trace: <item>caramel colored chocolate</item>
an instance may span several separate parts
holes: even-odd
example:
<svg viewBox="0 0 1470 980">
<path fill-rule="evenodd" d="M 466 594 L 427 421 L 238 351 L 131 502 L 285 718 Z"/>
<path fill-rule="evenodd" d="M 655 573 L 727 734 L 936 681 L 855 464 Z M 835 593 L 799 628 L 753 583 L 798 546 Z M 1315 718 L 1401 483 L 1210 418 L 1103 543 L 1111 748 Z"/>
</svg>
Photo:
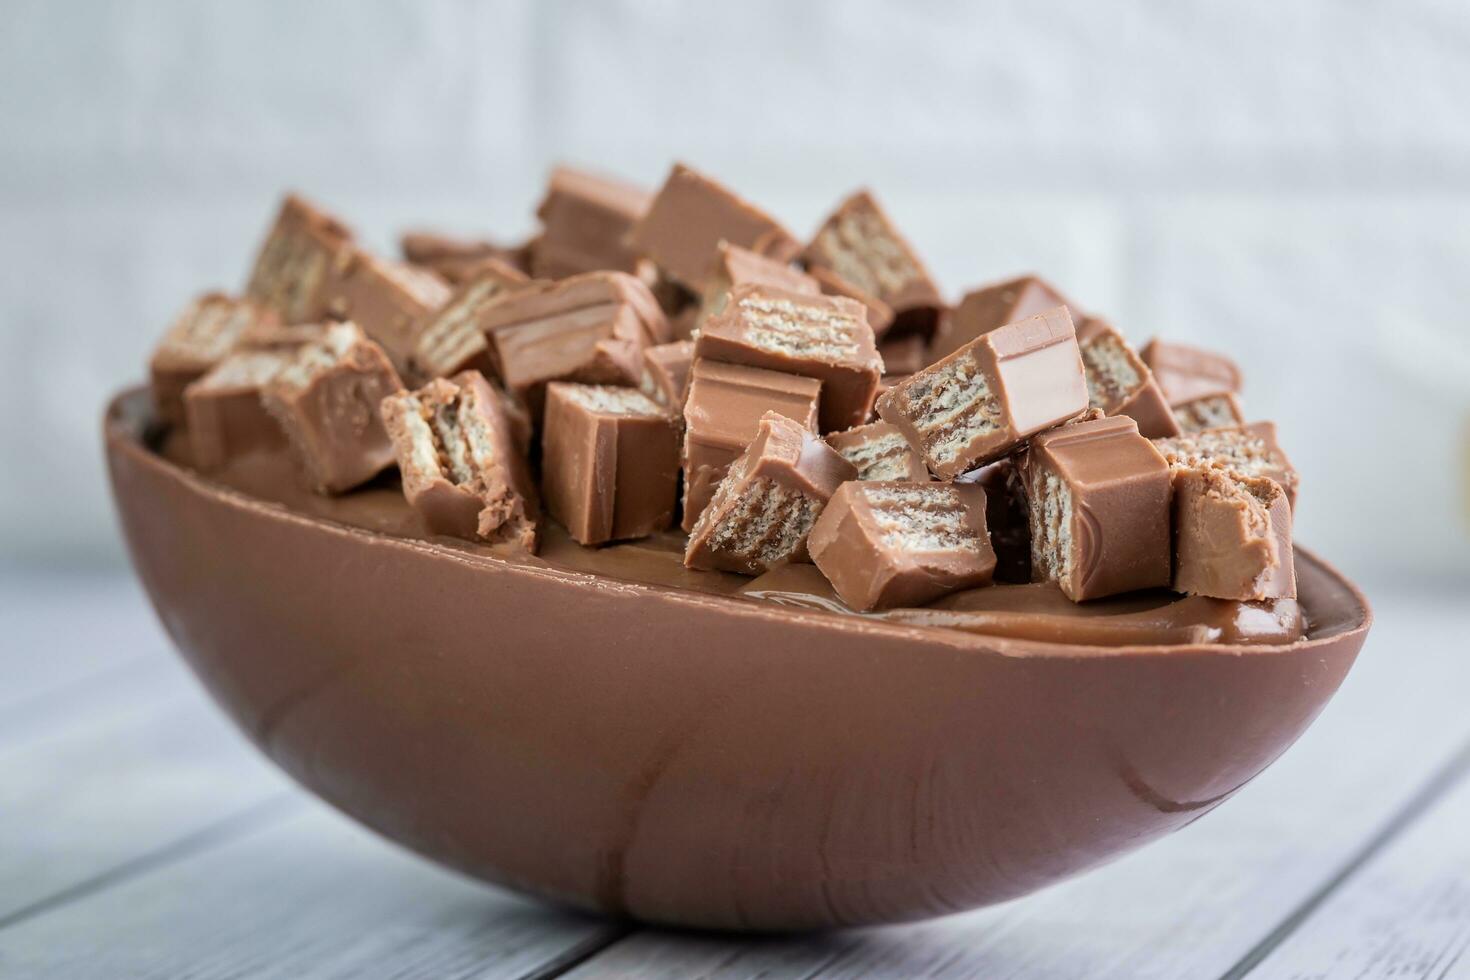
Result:
<svg viewBox="0 0 1470 980">
<path fill-rule="evenodd" d="M 1136 422 L 1124 415 L 1065 425 L 1032 438 L 1024 464 L 1029 511 L 1033 577 L 1040 581 L 1056 581 L 1067 598 L 1080 601 L 1170 584 L 1170 467 L 1152 443 L 1139 434 Z"/>
<path fill-rule="evenodd" d="M 732 288 L 746 284 L 761 284 L 792 292 L 813 295 L 821 291 L 815 279 L 788 263 L 771 259 L 745 248 L 721 242 L 713 270 L 705 286 L 696 318 L 690 332 L 691 338 L 696 338 L 707 320 L 724 310 Z"/>
<path fill-rule="evenodd" d="M 266 384 L 262 393 L 265 407 L 283 428 L 312 487 L 322 493 L 341 493 L 369 480 L 395 461 L 393 447 L 380 418 L 379 405 L 385 397 L 403 388 L 398 375 L 382 347 L 370 341 L 356 324 L 347 322 L 331 325 L 321 341 L 304 345 Z"/>
<path fill-rule="evenodd" d="M 581 545 L 595 545 L 615 540 L 644 537 L 673 523 L 679 472 L 679 427 L 670 412 L 636 389 L 555 383 L 548 385 L 543 432 L 542 466 L 544 498 L 549 511 Z"/>
<path fill-rule="evenodd" d="M 855 478 L 855 468 L 804 426 L 775 412 L 767 412 L 759 421 L 756 437 L 734 462 L 691 531 L 685 555 L 685 566 L 756 575 L 779 563 L 807 559 L 807 536 L 826 502 L 842 483 Z"/>
<path fill-rule="evenodd" d="M 531 254 L 531 272 L 539 278 L 558 279 L 591 271 L 610 270 L 633 273 L 638 271 L 639 259 L 626 240 L 634 224 L 648 211 L 653 195 L 623 182 L 560 165 L 552 171 L 547 191 L 536 212 L 543 225 Z"/>
<path fill-rule="evenodd" d="M 610 319 L 612 307 L 627 307 L 638 329 L 627 338 L 642 344 L 655 345 L 671 342 L 673 338 L 667 318 L 649 287 L 636 277 L 620 272 L 592 272 L 553 282 L 538 282 L 516 291 L 514 297 L 486 309 L 481 319 L 482 328 L 494 339 L 506 333 L 523 331 L 540 332 L 550 320 L 595 309 L 602 309 L 601 319 Z M 599 319 L 599 314 L 590 313 L 586 316 L 593 320 Z"/>
<path fill-rule="evenodd" d="M 826 436 L 827 443 L 857 469 L 857 481 L 899 481 L 922 482 L 931 478 L 920 456 L 912 450 L 902 433 L 894 426 L 881 420 Z"/>
<path fill-rule="evenodd" d="M 1025 481 L 1016 457 L 1006 457 L 965 475 L 962 481 L 975 483 L 984 489 L 986 494 L 986 520 L 997 561 L 994 576 L 997 581 L 1016 584 L 1032 582 L 1030 520 L 1026 497 Z"/>
<path fill-rule="evenodd" d="M 1099 318 L 1085 318 L 1076 330 L 1085 372 L 1090 404 L 1110 416 L 1125 415 L 1133 418 L 1146 439 L 1179 435 L 1179 424 L 1148 367 L 1118 331 Z"/>
<path fill-rule="evenodd" d="M 823 267 L 814 267 L 807 270 L 808 276 L 818 284 L 821 292 L 827 295 L 839 296 L 855 300 L 863 304 L 867 311 L 867 319 L 875 334 L 881 340 L 893 324 L 895 316 L 893 308 L 880 299 L 849 282 L 831 270 Z M 902 340 L 912 340 L 918 350 L 927 350 L 927 342 L 921 333 L 904 334 Z M 914 371 L 923 366 L 922 361 L 914 364 Z"/>
<path fill-rule="evenodd" d="M 246 298 L 275 310 L 286 324 L 320 321 L 329 314 L 335 269 L 353 243 L 353 234 L 344 224 L 299 196 L 287 195 L 258 255 L 245 290 Z"/>
<path fill-rule="evenodd" d="M 1196 433 L 1212 429 L 1238 427 L 1244 424 L 1243 412 L 1234 394 L 1226 392 L 1204 395 L 1178 403 L 1172 410 L 1182 433 Z"/>
<path fill-rule="evenodd" d="M 517 446 L 503 396 L 477 371 L 468 371 L 447 379 L 434 379 L 417 391 L 401 391 L 387 396 L 380 404 L 381 418 L 401 474 L 404 497 L 422 519 L 429 533 L 494 542 L 507 542 L 531 552 L 536 548 L 536 500 L 524 460 Z"/>
<path fill-rule="evenodd" d="M 1028 275 L 982 287 L 965 295 L 952 311 L 939 336 L 934 339 L 930 355 L 934 360 L 945 357 L 993 330 L 1059 306 L 1070 306 L 1069 301 L 1049 283 L 1034 275 Z"/>
<path fill-rule="evenodd" d="M 261 396 L 263 388 L 291 361 L 292 351 L 283 349 L 247 349 L 231 353 L 214 368 L 185 389 L 183 400 L 193 458 L 197 466 L 206 470 L 217 468 L 233 457 L 262 448 L 283 445 L 286 440 L 280 426 L 265 409 Z"/>
<path fill-rule="evenodd" d="M 1171 466 L 1177 468 L 1222 467 L 1245 476 L 1267 478 L 1280 485 L 1294 509 L 1300 480 L 1299 475 L 1278 443 L 1275 424 L 1266 420 L 1242 426 L 1222 428 L 1187 434 L 1172 438 L 1153 440 Z"/>
<path fill-rule="evenodd" d="M 1088 407 L 1086 384 L 1072 322 L 1065 307 L 1059 307 L 991 331 L 887 391 L 876 404 L 880 417 L 899 428 L 935 475 L 947 479 L 1005 455 L 1030 436 L 1072 418 Z"/>
<path fill-rule="evenodd" d="M 898 332 L 934 336 L 944 302 L 922 261 L 869 191 L 861 190 L 844 199 L 824 223 L 801 255 L 807 267 L 829 270 L 840 280 L 875 298 L 893 311 Z"/>
<path fill-rule="evenodd" d="M 540 419 L 547 382 L 561 381 L 634 387 L 641 380 L 643 368 L 643 347 L 636 315 L 627 305 L 604 305 L 553 315 L 490 335 L 500 375 L 517 400 L 527 405 L 534 417 Z"/>
<path fill-rule="evenodd" d="M 1296 597 L 1291 531 L 1291 507 L 1282 488 L 1270 479 L 1239 476 L 1219 467 L 1183 467 L 1174 471 L 1174 589 L 1187 594 L 1245 601 Z"/>
<path fill-rule="evenodd" d="M 1242 385 L 1242 377 L 1238 366 L 1229 358 L 1217 353 L 1188 345 L 1168 342 L 1155 338 L 1145 345 L 1140 354 L 1141 358 L 1151 369 L 1169 404 L 1173 407 L 1202 396 L 1226 392 L 1239 393 Z"/>
<path fill-rule="evenodd" d="M 695 345 L 695 357 L 780 371 L 815 378 L 822 382 L 820 424 L 823 431 L 839 431 L 868 420 L 883 367 L 861 304 L 843 298 L 791 292 L 760 284 L 748 284 L 735 287 L 724 310 L 706 323 Z"/>
<path fill-rule="evenodd" d="M 751 367 L 697 359 L 692 365 L 684 408 L 685 438 L 682 460 L 684 471 L 683 528 L 688 532 L 706 507 L 730 465 L 756 436 L 763 414 L 772 410 L 815 432 L 822 384 L 814 379 Z"/>
<path fill-rule="evenodd" d="M 400 237 L 401 253 L 406 261 L 435 273 L 452 286 L 459 286 L 475 277 L 488 260 L 513 268 L 524 275 L 526 271 L 526 247 L 515 248 L 498 245 L 489 241 L 459 238 L 431 232 L 407 232 Z"/>
<path fill-rule="evenodd" d="M 235 299 L 223 293 L 211 292 L 194 299 L 175 320 L 154 352 L 150 361 L 151 388 L 158 417 L 165 422 L 177 424 L 184 419 L 183 395 L 187 386 L 200 378 L 221 361 L 251 330 L 275 325 L 279 318 L 274 311 L 251 301 Z"/>
<path fill-rule="evenodd" d="M 494 371 L 489 342 L 481 323 L 481 316 L 488 307 L 507 293 L 523 287 L 529 281 L 523 272 L 494 258 L 482 260 L 469 280 L 462 283 L 443 306 L 428 314 L 415 329 L 414 347 L 410 357 L 410 373 L 417 378 L 445 377 L 469 369 Z"/>
<path fill-rule="evenodd" d="M 884 337 L 878 341 L 878 348 L 884 363 L 885 375 L 907 376 L 915 373 L 932 363 L 928 343 L 923 336 L 915 334 L 896 337 Z"/>
<path fill-rule="evenodd" d="M 428 315 L 442 306 L 450 298 L 451 290 L 447 283 L 432 272 L 353 248 L 344 252 L 332 278 L 328 305 L 332 315 L 355 323 L 388 353 L 398 372 L 408 372 L 418 330 Z"/>
<path fill-rule="evenodd" d="M 668 277 L 697 295 L 702 293 L 709 280 L 722 240 L 781 262 L 790 262 L 800 250 L 800 244 L 774 219 L 714 181 L 681 164 L 675 165 L 643 218 L 633 227 L 629 240 L 636 251 L 651 258 Z"/>
<path fill-rule="evenodd" d="M 996 561 L 986 526 L 986 493 L 975 484 L 919 482 L 851 482 L 843 483 L 831 497 L 809 534 L 808 547 L 813 561 L 848 606 L 859 611 L 921 605 L 955 590 L 990 585 Z"/>
<path fill-rule="evenodd" d="M 644 373 L 640 383 L 640 389 L 659 404 L 681 416 L 694 354 L 692 341 L 677 341 L 671 343 L 648 347 L 643 350 Z"/>
</svg>

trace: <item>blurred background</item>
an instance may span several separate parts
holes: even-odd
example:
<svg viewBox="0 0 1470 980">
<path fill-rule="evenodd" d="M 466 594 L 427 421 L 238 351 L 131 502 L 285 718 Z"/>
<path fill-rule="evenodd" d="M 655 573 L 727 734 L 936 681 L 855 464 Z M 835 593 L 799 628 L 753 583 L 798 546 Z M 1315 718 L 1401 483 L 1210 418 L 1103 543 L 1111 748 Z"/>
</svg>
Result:
<svg viewBox="0 0 1470 980">
<path fill-rule="evenodd" d="M 208 287 L 239 288 L 282 190 L 294 187 L 321 201 L 386 250 L 404 228 L 426 226 L 514 242 L 528 234 L 548 167 L 565 160 L 655 186 L 675 157 L 709 173 L 778 215 L 803 239 L 838 198 L 859 184 L 872 185 L 952 297 L 986 281 L 1034 269 L 1141 341 L 1155 334 L 1225 349 L 1245 367 L 1248 414 L 1275 419 L 1304 480 L 1297 536 L 1369 583 L 1412 575 L 1470 581 L 1470 119 L 1470 6 L 1450 0 L 1391 5 L 1305 2 L 1079 4 L 1062 0 L 985 4 L 866 0 L 681 5 L 670 0 L 220 4 L 170 0 L 141 4 L 9 0 L 0 48 L 0 547 L 10 563 L 115 567 L 123 560 L 106 493 L 98 428 L 106 394 L 141 379 L 152 343 L 189 297 Z"/>
</svg>

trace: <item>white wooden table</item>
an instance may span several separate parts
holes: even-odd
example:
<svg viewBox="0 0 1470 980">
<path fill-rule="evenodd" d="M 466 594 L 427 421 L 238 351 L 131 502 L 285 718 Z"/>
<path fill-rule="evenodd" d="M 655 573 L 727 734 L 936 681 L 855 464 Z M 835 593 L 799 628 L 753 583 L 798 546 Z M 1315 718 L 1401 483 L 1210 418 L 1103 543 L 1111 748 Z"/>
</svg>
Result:
<svg viewBox="0 0 1470 980">
<path fill-rule="evenodd" d="M 1376 630 L 1340 694 L 1304 738 L 1264 775 L 1201 822 L 1106 868 L 1011 904 L 923 924 L 791 939 L 752 940 L 621 927 L 545 908 L 440 871 L 365 832 L 288 784 L 233 731 L 178 662 L 135 585 L 126 577 L 83 578 L 12 571 L 0 575 L 0 970 L 2 978 L 449 977 L 872 977 L 1097 978 L 1470 977 L 1470 593 L 1448 588 L 1438 595 L 1378 594 Z"/>
</svg>

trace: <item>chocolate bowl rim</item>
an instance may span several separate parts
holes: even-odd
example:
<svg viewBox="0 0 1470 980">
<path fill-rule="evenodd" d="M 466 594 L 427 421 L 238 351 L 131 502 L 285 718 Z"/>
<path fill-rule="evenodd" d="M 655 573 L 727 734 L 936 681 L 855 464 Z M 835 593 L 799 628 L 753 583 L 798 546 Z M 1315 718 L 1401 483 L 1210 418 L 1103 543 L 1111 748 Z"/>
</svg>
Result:
<svg viewBox="0 0 1470 980">
<path fill-rule="evenodd" d="M 716 608 L 752 618 L 827 627 L 858 635 L 872 634 L 939 644 L 961 650 L 986 651 L 1006 657 L 1065 658 L 1175 656 L 1184 654 L 1247 655 L 1257 656 L 1300 652 L 1368 632 L 1374 621 L 1372 607 L 1363 592 L 1334 566 L 1302 546 L 1294 546 L 1295 558 L 1315 564 L 1350 594 L 1361 616 L 1354 625 L 1320 636 L 1310 636 L 1285 644 L 1215 642 L 1129 645 L 1097 645 L 1030 639 L 881 620 L 856 614 L 846 615 L 664 585 L 637 582 L 510 559 L 487 551 L 470 551 L 441 539 L 418 539 L 389 534 L 291 510 L 282 503 L 266 500 L 216 482 L 206 475 L 171 462 L 146 444 L 147 425 L 127 419 L 123 404 L 147 394 L 145 384 L 122 388 L 108 400 L 104 418 L 104 436 L 108 448 L 133 454 L 145 465 L 161 471 L 193 492 L 254 513 L 324 531 L 434 555 L 473 567 L 488 567 L 534 579 L 583 583 L 634 597 L 653 594 L 698 608 Z M 1304 605 L 1303 612 L 1310 627 L 1312 610 Z"/>
</svg>

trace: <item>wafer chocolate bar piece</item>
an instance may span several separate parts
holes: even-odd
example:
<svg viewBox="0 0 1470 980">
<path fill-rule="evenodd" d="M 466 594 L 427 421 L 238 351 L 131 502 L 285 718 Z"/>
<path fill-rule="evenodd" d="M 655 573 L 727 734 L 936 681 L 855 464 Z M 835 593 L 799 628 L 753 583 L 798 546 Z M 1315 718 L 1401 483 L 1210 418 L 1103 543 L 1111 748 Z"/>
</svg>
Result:
<svg viewBox="0 0 1470 980">
<path fill-rule="evenodd" d="M 713 272 L 705 287 L 699 310 L 690 333 L 691 339 L 697 338 L 705 322 L 725 309 L 732 288 L 746 284 L 762 284 L 797 293 L 815 295 L 821 291 L 815 279 L 786 262 L 777 261 L 736 245 L 721 242 Z"/>
<path fill-rule="evenodd" d="M 975 484 L 920 482 L 852 482 L 841 484 L 819 516 L 807 540 L 811 558 L 847 605 L 858 611 L 922 605 L 954 590 L 990 585 L 996 561 L 986 526 L 986 493 Z"/>
<path fill-rule="evenodd" d="M 1127 415 L 1137 422 L 1141 434 L 1148 438 L 1170 437 L 1179 433 L 1179 425 L 1150 370 L 1118 331 L 1099 318 L 1085 318 L 1076 329 L 1086 377 L 1090 404 L 1108 415 Z"/>
<path fill-rule="evenodd" d="M 341 493 L 369 480 L 395 461 L 393 448 L 378 411 L 382 399 L 404 387 L 383 348 L 369 340 L 357 324 L 346 322 L 332 325 L 321 341 L 303 345 L 263 388 L 264 405 L 285 432 L 314 489 L 323 493 Z"/>
<path fill-rule="evenodd" d="M 333 274 L 344 250 L 352 245 L 353 235 L 346 225 L 300 197 L 289 194 L 284 200 L 276 219 L 258 255 L 246 288 L 245 297 L 275 310 L 286 324 L 320 321 L 329 314 Z"/>
<path fill-rule="evenodd" d="M 1140 358 L 1150 367 L 1168 403 L 1173 407 L 1202 396 L 1229 392 L 1238 393 L 1242 386 L 1242 375 L 1237 365 L 1224 355 L 1188 345 L 1168 342 L 1155 338 L 1141 349 Z"/>
<path fill-rule="evenodd" d="M 292 360 L 293 350 L 281 347 L 238 350 L 225 357 L 218 365 L 185 389 L 183 400 L 193 461 L 202 470 L 216 469 L 227 461 L 255 450 L 284 446 L 285 436 L 280 426 L 264 407 L 261 396 L 263 388 Z"/>
<path fill-rule="evenodd" d="M 926 337 L 934 336 L 944 304 L 939 291 L 919 257 L 869 191 L 860 190 L 838 204 L 801 255 L 807 267 L 826 269 L 864 293 L 874 297 L 893 310 L 898 333 L 918 333 Z"/>
<path fill-rule="evenodd" d="M 155 350 L 150 361 L 151 388 L 156 417 L 164 422 L 179 423 L 184 419 L 183 395 L 185 388 L 220 363 L 250 329 L 278 323 L 278 316 L 273 310 L 248 300 L 235 299 L 223 293 L 211 292 L 194 299 L 175 320 Z"/>
<path fill-rule="evenodd" d="M 822 431 L 838 431 L 863 423 L 869 418 L 883 368 L 862 304 L 844 298 L 792 292 L 765 285 L 748 284 L 735 287 L 723 312 L 706 323 L 695 345 L 695 357 L 782 371 L 819 379 L 823 384 L 819 419 Z"/>
<path fill-rule="evenodd" d="M 1228 391 L 1214 394 L 1204 395 L 1178 403 L 1172 410 L 1182 432 L 1191 433 L 1226 427 L 1236 427 L 1245 423 L 1243 413 L 1236 396 Z"/>
<path fill-rule="evenodd" d="M 1071 319 L 1065 307 L 1056 307 L 1042 314 L 993 330 L 887 391 L 876 404 L 880 416 L 900 429 L 934 474 L 946 480 L 1009 453 L 1028 437 L 1075 417 L 1089 406 L 1081 359 Z"/>
<path fill-rule="evenodd" d="M 677 341 L 672 343 L 648 347 L 643 350 L 644 373 L 640 383 L 640 389 L 659 404 L 681 417 L 693 358 L 693 343 L 689 341 Z"/>
<path fill-rule="evenodd" d="M 526 247 L 506 247 L 484 240 L 459 238 L 438 233 L 417 231 L 404 233 L 400 239 L 400 249 L 405 261 L 435 273 L 452 286 L 459 286 L 473 278 L 488 259 L 516 269 L 524 275 L 527 270 Z"/>
<path fill-rule="evenodd" d="M 1067 598 L 1080 601 L 1146 588 L 1168 586 L 1171 578 L 1170 543 L 1170 467 L 1152 443 L 1139 434 L 1136 422 L 1124 415 L 1068 424 L 1033 437 L 1024 460 L 1030 519 L 1033 577 L 1038 581 L 1056 581 Z"/>
<path fill-rule="evenodd" d="M 711 274 L 721 240 L 782 262 L 792 261 L 800 250 L 800 245 L 776 220 L 714 181 L 681 164 L 675 165 L 646 213 L 629 234 L 633 249 L 653 260 L 666 275 L 696 295 L 702 294 Z"/>
<path fill-rule="evenodd" d="M 965 295 L 953 310 L 939 335 L 934 339 L 930 356 L 936 359 L 950 354 L 988 332 L 1059 306 L 1070 306 L 1069 302 L 1055 287 L 1035 275 L 1028 275 L 982 287 Z"/>
<path fill-rule="evenodd" d="M 489 342 L 481 323 L 481 314 L 493 303 L 507 293 L 523 287 L 529 281 L 523 272 L 497 259 L 482 259 L 471 278 L 459 286 L 444 305 L 429 313 L 415 329 L 414 347 L 410 356 L 410 373 L 417 378 L 445 377 L 469 369 L 494 373 Z"/>
<path fill-rule="evenodd" d="M 675 418 L 664 408 L 636 389 L 553 382 L 547 388 L 542 459 L 544 497 L 548 510 L 578 543 L 589 545 L 646 536 L 672 525 L 676 502 L 679 470 L 679 430 Z"/>
<path fill-rule="evenodd" d="M 688 390 L 684 405 L 685 437 L 682 459 L 684 471 L 683 530 L 690 531 L 732 463 L 756 436 L 762 416 L 769 410 L 794 420 L 804 428 L 816 431 L 821 383 L 815 379 L 750 367 L 696 359 L 691 369 Z"/>
<path fill-rule="evenodd" d="M 450 297 L 451 289 L 445 281 L 427 270 L 377 256 L 356 248 L 346 251 L 333 276 L 329 304 L 332 315 L 355 323 L 388 353 L 398 371 L 407 373 L 418 329 L 428 315 L 444 305 Z"/>
<path fill-rule="evenodd" d="M 537 282 L 516 291 L 514 297 L 487 308 L 481 320 L 482 327 L 493 339 L 503 334 L 527 330 L 534 332 L 543 328 L 547 320 L 597 308 L 605 320 L 610 314 L 609 307 L 628 306 L 638 330 L 629 337 L 641 344 L 658 345 L 674 340 L 667 318 L 648 286 L 636 277 L 624 273 L 603 271 L 583 274 L 554 282 Z M 587 314 L 593 319 L 598 319 L 598 314 Z"/>
<path fill-rule="evenodd" d="M 921 458 L 911 448 L 901 432 L 895 426 L 883 421 L 876 421 L 841 432 L 831 434 L 826 437 L 827 443 L 858 469 L 856 479 L 866 481 L 898 481 L 921 482 L 929 480 L 930 476 Z"/>
<path fill-rule="evenodd" d="M 559 165 L 552 171 L 547 191 L 536 212 L 543 226 L 531 252 L 531 271 L 536 277 L 555 279 L 597 270 L 611 270 L 634 273 L 639 269 L 639 257 L 626 240 L 634 224 L 647 212 L 652 199 L 651 193 L 627 183 Z"/>
<path fill-rule="evenodd" d="M 846 297 L 862 303 L 867 311 L 867 319 L 875 334 L 881 340 L 893 324 L 895 316 L 893 308 L 880 299 L 849 282 L 830 269 L 819 267 L 812 267 L 807 270 L 807 275 L 817 283 L 821 292 L 827 295 Z M 916 333 L 904 334 L 901 340 L 915 340 L 917 349 L 927 350 L 927 341 L 923 335 Z M 916 363 L 914 370 L 922 367 L 924 363 Z"/>
<path fill-rule="evenodd" d="M 854 467 L 798 422 L 769 411 L 759 421 L 755 438 L 735 461 L 691 531 L 685 555 L 685 566 L 758 575 L 783 562 L 807 560 L 807 536 L 826 502 L 842 483 L 855 477 Z"/>
<path fill-rule="evenodd" d="M 490 542 L 509 542 L 533 552 L 536 541 L 536 501 L 526 464 L 515 443 L 502 395 L 477 371 L 467 371 L 447 379 L 434 379 L 418 390 L 391 393 L 380 403 L 380 414 L 401 473 L 404 494 L 431 533 Z"/>
<path fill-rule="evenodd" d="M 1174 590 L 1188 594 L 1243 601 L 1296 597 L 1291 529 L 1291 508 L 1284 491 L 1272 480 L 1256 477 L 1243 477 L 1217 466 L 1179 468 L 1174 475 Z"/>
<path fill-rule="evenodd" d="M 1156 446 L 1174 469 L 1218 466 L 1246 476 L 1270 479 L 1280 485 L 1294 509 L 1300 480 L 1299 475 L 1278 443 L 1275 423 L 1264 421 L 1241 426 L 1214 429 L 1167 438 L 1154 440 Z"/>
</svg>

